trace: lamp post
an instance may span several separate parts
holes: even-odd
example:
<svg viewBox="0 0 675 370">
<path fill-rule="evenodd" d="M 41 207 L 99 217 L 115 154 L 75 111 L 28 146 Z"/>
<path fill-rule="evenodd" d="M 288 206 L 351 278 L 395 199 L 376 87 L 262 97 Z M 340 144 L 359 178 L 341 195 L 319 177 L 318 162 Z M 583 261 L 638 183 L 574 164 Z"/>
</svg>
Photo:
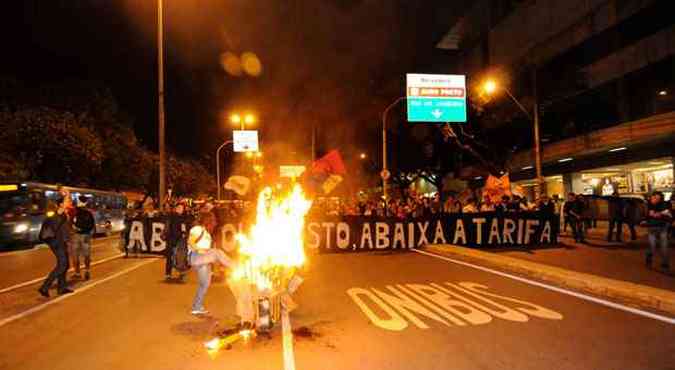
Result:
<svg viewBox="0 0 675 370">
<path fill-rule="evenodd" d="M 221 179 L 220 172 L 220 166 L 219 162 L 220 156 L 220 152 L 222 148 L 229 144 L 232 144 L 233 142 L 232 140 L 228 140 L 219 146 L 219 147 L 216 152 L 216 156 L 217 178 L 217 200 L 221 200 L 221 190 L 220 177 Z"/>
<path fill-rule="evenodd" d="M 157 7 L 158 20 L 157 27 L 157 40 L 158 46 L 157 50 L 158 68 L 158 124 L 159 168 L 159 202 L 160 210 L 164 209 L 166 186 L 166 163 L 165 140 L 165 123 L 164 100 L 164 83 L 163 48 L 163 0 L 157 0 Z"/>
<path fill-rule="evenodd" d="M 381 173 L 383 190 L 383 196 L 386 201 L 388 195 L 387 188 L 387 179 L 385 175 L 389 172 L 387 166 L 387 150 L 386 127 L 386 120 L 389 110 L 401 101 L 407 98 L 404 96 L 402 96 L 393 101 L 390 105 L 386 107 L 382 114 L 382 164 L 383 168 Z"/>
<path fill-rule="evenodd" d="M 489 95 L 493 94 L 500 87 L 528 118 L 533 123 L 534 148 L 536 179 L 537 186 L 535 188 L 535 198 L 539 198 L 543 191 L 543 186 L 544 182 L 542 174 L 542 166 L 540 140 L 540 138 L 538 104 L 538 98 L 536 76 L 536 69 L 532 75 L 533 93 L 534 101 L 532 114 L 515 98 L 515 96 L 504 86 L 500 86 L 493 80 L 487 80 L 483 86 L 483 90 Z"/>
</svg>

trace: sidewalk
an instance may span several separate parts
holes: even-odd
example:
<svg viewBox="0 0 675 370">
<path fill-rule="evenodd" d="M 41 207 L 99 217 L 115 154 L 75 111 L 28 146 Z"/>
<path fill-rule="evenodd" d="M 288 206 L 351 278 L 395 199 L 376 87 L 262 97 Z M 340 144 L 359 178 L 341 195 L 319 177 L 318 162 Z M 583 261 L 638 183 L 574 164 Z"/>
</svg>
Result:
<svg viewBox="0 0 675 370">
<path fill-rule="evenodd" d="M 578 262 L 584 258 L 574 257 L 579 255 L 577 248 L 553 248 L 546 251 L 566 251 L 557 256 L 548 256 L 546 260 L 534 258 L 523 258 L 525 252 L 492 252 L 480 249 L 469 248 L 453 245 L 426 245 L 422 253 L 428 252 L 450 258 L 531 278 L 536 280 L 583 293 L 608 298 L 613 301 L 633 306 L 668 313 L 675 316 L 675 290 L 673 286 L 674 277 L 666 276 L 661 282 L 670 288 L 665 289 L 628 281 L 606 277 L 611 270 L 623 271 L 627 267 L 614 259 L 612 263 L 605 264 L 603 269 L 597 269 L 606 276 L 584 272 L 570 268 L 559 267 L 561 259 L 568 260 L 573 259 L 575 264 L 585 266 Z M 603 255 L 607 258 L 607 253 L 596 255 L 592 260 L 599 261 Z M 639 276 L 656 276 L 657 272 L 648 272 Z M 546 255 L 539 250 L 531 255 L 537 256 Z M 654 281 L 649 278 L 650 283 Z"/>
<path fill-rule="evenodd" d="M 574 290 L 608 298 L 631 305 L 675 314 L 675 247 L 672 239 L 670 257 L 671 271 L 667 272 L 660 268 L 660 256 L 655 256 L 652 268 L 647 268 L 645 264 L 645 251 L 648 247 L 645 228 L 637 228 L 637 240 L 630 241 L 627 228 L 624 228 L 624 239 L 629 242 L 606 242 L 607 229 L 599 223 L 598 228 L 589 230 L 584 244 L 574 242 L 569 231 L 559 236 L 559 244 L 551 247 L 531 250 L 521 249 L 477 249 L 448 245 L 431 245 L 424 248 L 429 252 L 471 262 L 547 282 Z"/>
<path fill-rule="evenodd" d="M 529 250 L 486 250 L 498 254 L 565 269 L 599 276 L 607 278 L 621 280 L 675 292 L 675 251 L 671 244 L 671 272 L 666 272 L 660 269 L 661 259 L 656 255 L 651 269 L 645 266 L 645 250 L 649 247 L 645 236 L 633 242 L 623 243 L 608 243 L 604 238 L 597 238 L 590 234 L 586 239 L 586 244 L 575 243 L 571 237 L 564 235 L 559 237 L 560 246 L 552 248 Z"/>
</svg>

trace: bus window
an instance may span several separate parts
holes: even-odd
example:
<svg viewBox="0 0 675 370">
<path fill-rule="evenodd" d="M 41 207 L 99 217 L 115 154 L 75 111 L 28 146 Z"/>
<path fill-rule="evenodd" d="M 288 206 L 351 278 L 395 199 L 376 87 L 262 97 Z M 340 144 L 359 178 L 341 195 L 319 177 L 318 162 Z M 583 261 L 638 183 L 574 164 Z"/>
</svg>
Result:
<svg viewBox="0 0 675 370">
<path fill-rule="evenodd" d="M 0 193 L 0 214 L 6 214 L 11 213 L 16 214 L 20 214 L 28 211 L 30 201 L 27 194 L 22 192 L 9 192 L 7 193 Z"/>
</svg>

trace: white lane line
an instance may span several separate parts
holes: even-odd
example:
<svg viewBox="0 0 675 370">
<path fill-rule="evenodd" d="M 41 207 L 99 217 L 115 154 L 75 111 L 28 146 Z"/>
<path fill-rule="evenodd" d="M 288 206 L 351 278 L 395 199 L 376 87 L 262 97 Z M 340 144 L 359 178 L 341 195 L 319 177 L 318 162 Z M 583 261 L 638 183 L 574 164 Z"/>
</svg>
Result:
<svg viewBox="0 0 675 370">
<path fill-rule="evenodd" d="M 645 317 L 675 325 L 675 318 L 668 317 L 609 301 L 585 294 L 546 284 L 536 281 L 495 270 L 470 263 L 423 251 L 413 249 L 415 252 L 444 260 L 450 262 L 487 272 L 539 287 L 575 297 L 609 307 Z"/>
<path fill-rule="evenodd" d="M 34 284 L 44 280 L 47 276 L 46 275 L 41 277 L 28 281 L 11 286 L 6 288 L 0 289 L 0 294 L 15 290 L 20 288 Z M 124 254 L 119 254 L 103 259 L 92 262 L 90 266 L 95 266 L 124 256 Z M 71 267 L 68 271 L 69 273 L 75 270 Z M 82 268 L 85 264 L 80 264 Z"/>
<path fill-rule="evenodd" d="M 40 305 L 34 307 L 23 312 L 8 317 L 4 319 L 0 320 L 0 327 L 19 319 L 23 318 L 41 310 L 51 305 L 55 304 L 64 300 L 82 293 L 98 285 L 113 279 L 130 272 L 150 263 L 154 262 L 159 259 L 151 259 L 137 264 L 100 280 L 94 281 L 86 285 L 79 288 L 72 293 L 56 297 Z"/>
<path fill-rule="evenodd" d="M 4 257 L 22 254 L 25 254 L 45 249 L 49 249 L 48 245 L 43 243 L 39 243 L 41 244 L 36 244 L 33 248 L 24 250 L 13 251 L 5 252 L 0 252 L 0 257 Z M 97 246 L 99 246 L 103 242 L 119 238 L 116 236 L 111 236 L 109 237 L 105 237 L 92 239 L 92 249 Z"/>
<path fill-rule="evenodd" d="M 293 346 L 293 338 L 290 320 L 288 313 L 286 309 L 282 308 L 282 322 L 283 344 L 283 350 L 284 370 L 295 370 L 295 364 Z"/>
</svg>

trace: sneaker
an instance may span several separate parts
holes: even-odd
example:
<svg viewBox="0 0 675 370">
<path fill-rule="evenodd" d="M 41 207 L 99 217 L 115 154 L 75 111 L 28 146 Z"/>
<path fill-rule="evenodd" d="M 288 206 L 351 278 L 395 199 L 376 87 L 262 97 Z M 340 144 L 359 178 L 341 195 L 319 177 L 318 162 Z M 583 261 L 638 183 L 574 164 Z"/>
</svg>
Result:
<svg viewBox="0 0 675 370">
<path fill-rule="evenodd" d="M 66 289 L 59 290 L 58 293 L 59 295 L 63 295 L 67 294 L 74 293 L 74 291 L 68 288 L 64 288 Z"/>
<path fill-rule="evenodd" d="M 49 292 L 47 289 L 40 288 L 39 290 L 38 288 L 38 291 L 43 297 L 48 298 L 50 297 Z"/>
<path fill-rule="evenodd" d="M 90 280 L 90 272 L 88 271 L 86 271 L 84 275 L 84 279 L 86 280 Z"/>
<path fill-rule="evenodd" d="M 205 315 L 209 313 L 210 312 L 204 309 L 199 309 L 201 310 L 192 310 L 191 313 L 193 315 Z"/>
</svg>

